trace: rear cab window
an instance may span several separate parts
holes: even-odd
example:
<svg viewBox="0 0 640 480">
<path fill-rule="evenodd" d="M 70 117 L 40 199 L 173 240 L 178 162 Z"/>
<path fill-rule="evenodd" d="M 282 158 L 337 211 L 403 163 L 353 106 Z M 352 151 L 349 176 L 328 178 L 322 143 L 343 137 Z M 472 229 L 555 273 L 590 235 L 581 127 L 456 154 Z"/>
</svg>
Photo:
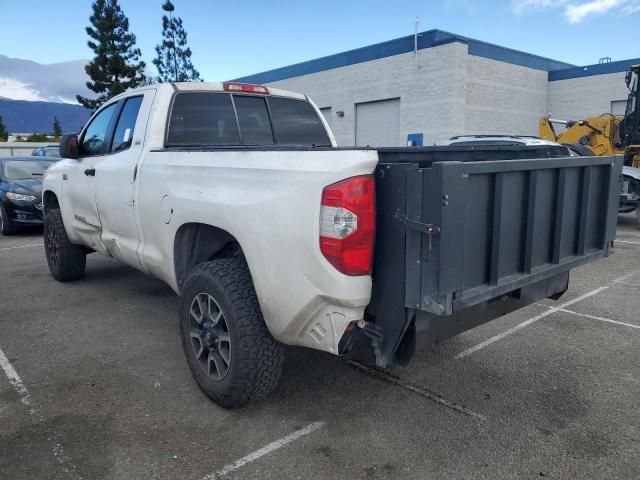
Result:
<svg viewBox="0 0 640 480">
<path fill-rule="evenodd" d="M 270 97 L 269 102 L 276 142 L 282 145 L 305 145 L 332 146 L 324 126 L 315 109 L 308 102 L 294 99 L 279 97 Z"/>
<path fill-rule="evenodd" d="M 330 138 L 318 113 L 308 101 L 267 95 L 252 95 L 223 92 L 180 92 L 175 95 L 171 109 L 166 138 L 166 147 L 229 146 L 261 146 L 276 145 L 299 146 L 332 146 Z"/>
<path fill-rule="evenodd" d="M 230 94 L 218 94 L 207 92 L 191 92 L 187 93 L 179 93 L 175 97 L 168 127 L 167 146 L 212 146 L 235 145 L 240 144 L 238 126 Z"/>
</svg>

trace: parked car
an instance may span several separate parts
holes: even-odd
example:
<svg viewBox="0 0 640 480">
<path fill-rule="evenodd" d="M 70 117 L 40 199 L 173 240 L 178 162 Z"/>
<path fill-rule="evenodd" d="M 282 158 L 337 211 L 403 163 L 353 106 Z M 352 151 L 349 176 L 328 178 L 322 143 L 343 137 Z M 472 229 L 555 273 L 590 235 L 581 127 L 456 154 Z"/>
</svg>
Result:
<svg viewBox="0 0 640 480">
<path fill-rule="evenodd" d="M 9 157 L 0 159 L 0 232 L 4 235 L 10 235 L 16 232 L 21 227 L 43 224 L 42 183 L 44 171 L 55 163 L 55 159 L 44 158 L 38 159 L 31 157 Z"/>
<path fill-rule="evenodd" d="M 465 135 L 455 136 L 448 139 L 436 142 L 435 145 L 440 146 L 477 146 L 481 145 L 486 146 L 515 145 L 538 146 L 561 146 L 561 144 L 534 136 L 518 135 L 493 135 Z M 583 155 L 570 146 L 564 145 L 568 149 L 570 156 L 580 156 Z"/>
<path fill-rule="evenodd" d="M 50 145 L 43 147 L 35 148 L 32 152 L 31 156 L 52 157 L 59 158 L 59 145 Z"/>
<path fill-rule="evenodd" d="M 570 269 L 606 256 L 615 233 L 618 184 L 623 159 L 570 157 L 566 147 L 517 145 L 474 147 L 339 148 L 319 109 L 306 96 L 270 87 L 229 82 L 157 84 L 122 93 L 102 106 L 78 135 L 65 135 L 60 143 L 63 159 L 44 174 L 45 252 L 51 276 L 62 282 L 77 280 L 85 273 L 87 253 L 97 251 L 165 281 L 180 296 L 179 329 L 188 365 L 200 389 L 223 407 L 237 407 L 270 393 L 282 374 L 283 343 L 339 354 L 347 352 L 360 335 L 370 339 L 379 368 L 410 361 L 420 329 L 431 342 L 443 339 L 546 297 L 558 299 L 567 289 Z"/>
</svg>

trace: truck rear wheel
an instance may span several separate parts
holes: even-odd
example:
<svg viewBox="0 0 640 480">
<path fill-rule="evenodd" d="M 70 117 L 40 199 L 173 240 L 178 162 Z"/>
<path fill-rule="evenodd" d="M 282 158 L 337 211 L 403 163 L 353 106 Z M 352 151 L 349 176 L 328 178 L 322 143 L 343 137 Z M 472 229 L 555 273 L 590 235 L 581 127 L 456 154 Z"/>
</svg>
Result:
<svg viewBox="0 0 640 480">
<path fill-rule="evenodd" d="M 199 388 L 215 402 L 226 408 L 237 408 L 268 395 L 277 385 L 281 374 L 284 357 L 282 346 L 271 336 L 264 321 L 246 262 L 240 257 L 218 259 L 198 265 L 186 280 L 180 298 L 180 330 L 183 347 L 190 369 Z"/>
<path fill-rule="evenodd" d="M 67 282 L 80 279 L 84 274 L 86 266 L 86 252 L 84 248 L 70 242 L 65 230 L 60 210 L 56 209 L 51 209 L 46 212 L 44 224 L 44 245 L 47 262 L 51 275 L 57 280 L 61 282 Z"/>
</svg>

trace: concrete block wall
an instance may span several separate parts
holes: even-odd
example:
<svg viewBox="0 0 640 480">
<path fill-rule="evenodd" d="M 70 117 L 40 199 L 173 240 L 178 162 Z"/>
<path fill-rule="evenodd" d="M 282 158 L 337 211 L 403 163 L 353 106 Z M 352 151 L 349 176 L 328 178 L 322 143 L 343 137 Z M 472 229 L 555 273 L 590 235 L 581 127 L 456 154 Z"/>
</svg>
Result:
<svg viewBox="0 0 640 480">
<path fill-rule="evenodd" d="M 471 55 L 466 58 L 466 112 L 463 125 L 464 133 L 471 134 L 508 134 L 537 135 L 539 118 L 545 114 L 547 99 L 547 73 L 548 72 Z"/>
<path fill-rule="evenodd" d="M 590 115 L 599 115 L 610 112 L 611 101 L 626 100 L 629 93 L 624 82 L 625 72 L 614 73 L 562 80 L 549 81 L 548 88 L 547 112 L 555 118 L 570 120 L 578 120 Z"/>
<path fill-rule="evenodd" d="M 339 145 L 353 145 L 355 138 L 355 104 L 365 102 L 395 98 L 400 98 L 400 132 L 397 145 L 405 145 L 407 134 L 424 132 L 425 144 L 450 136 L 459 131 L 459 127 L 464 121 L 465 90 L 464 77 L 467 46 L 461 43 L 452 43 L 418 51 L 417 64 L 413 53 L 407 53 L 274 82 L 269 85 L 301 92 L 311 97 L 320 108 L 331 107 L 331 125 Z M 344 111 L 344 117 L 337 117 L 336 111 Z"/>
<path fill-rule="evenodd" d="M 624 82 L 624 72 L 552 81 L 545 71 L 469 54 L 467 43 L 455 42 L 419 50 L 416 58 L 413 52 L 400 54 L 273 82 L 271 85 L 308 94 L 320 108 L 331 108 L 331 126 L 339 146 L 354 145 L 356 123 L 355 104 L 395 98 L 400 98 L 400 130 L 396 145 L 405 145 L 408 133 L 423 133 L 425 146 L 454 135 L 471 134 L 509 134 L 538 135 L 538 119 L 550 112 L 555 118 L 575 119 L 610 112 L 611 101 L 627 99 L 627 92 Z M 337 111 L 345 112 L 343 118 L 336 115 Z"/>
</svg>

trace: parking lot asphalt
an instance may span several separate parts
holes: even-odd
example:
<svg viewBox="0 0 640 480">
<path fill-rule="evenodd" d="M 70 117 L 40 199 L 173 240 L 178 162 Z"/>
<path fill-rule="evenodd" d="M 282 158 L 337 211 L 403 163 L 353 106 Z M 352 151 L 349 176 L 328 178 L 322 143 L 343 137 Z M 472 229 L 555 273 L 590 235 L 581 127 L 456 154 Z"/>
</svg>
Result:
<svg viewBox="0 0 640 480">
<path fill-rule="evenodd" d="M 0 238 L 0 459 L 0 479 L 244 479 L 289 478 L 312 479 L 343 478 L 365 479 L 486 478 L 640 478 L 640 234 L 633 215 L 620 216 L 615 253 L 606 259 L 573 271 L 569 291 L 558 301 L 545 300 L 434 346 L 420 346 L 412 364 L 380 373 L 370 368 L 372 359 L 361 349 L 345 357 L 289 347 L 281 384 L 269 399 L 240 411 L 224 411 L 202 395 L 192 380 L 182 353 L 177 326 L 177 297 L 165 284 L 96 254 L 88 257 L 87 277 L 71 284 L 56 283 L 47 272 L 40 231 Z"/>
</svg>

